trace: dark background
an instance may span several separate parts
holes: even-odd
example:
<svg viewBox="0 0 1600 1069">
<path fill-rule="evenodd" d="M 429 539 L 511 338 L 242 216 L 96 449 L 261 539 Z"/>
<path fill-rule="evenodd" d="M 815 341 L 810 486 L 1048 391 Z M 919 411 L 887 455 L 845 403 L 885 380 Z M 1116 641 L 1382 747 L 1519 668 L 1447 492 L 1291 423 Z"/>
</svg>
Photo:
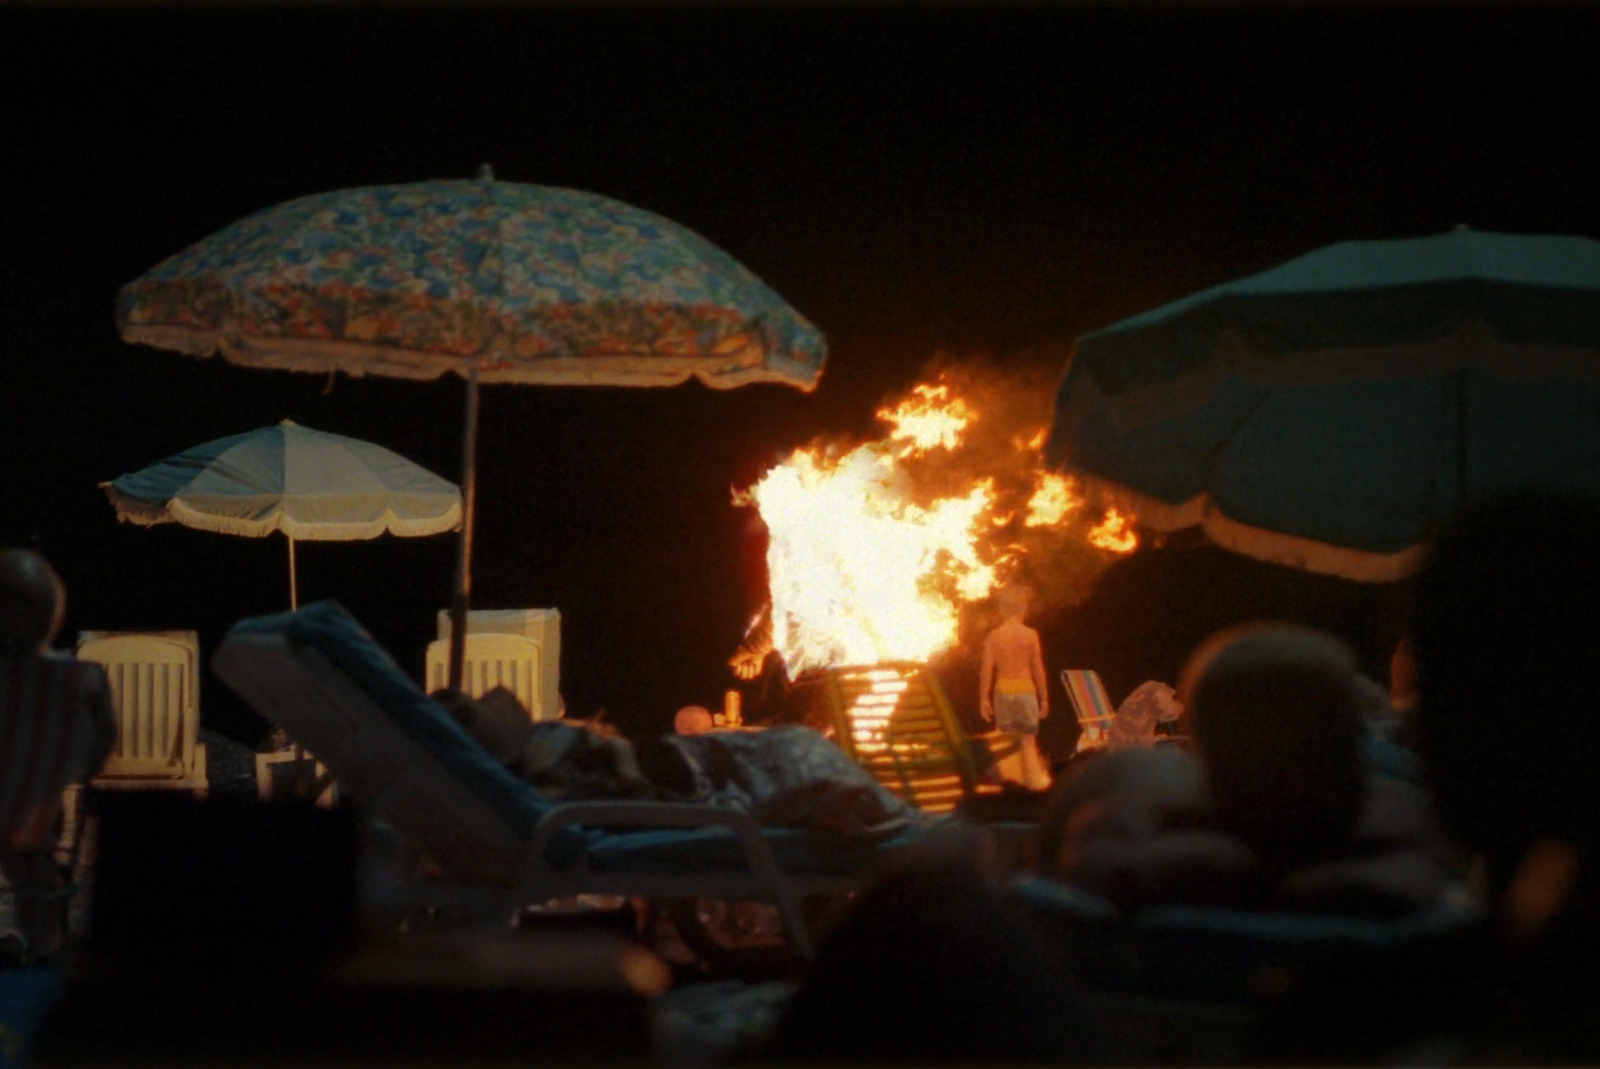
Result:
<svg viewBox="0 0 1600 1069">
<path fill-rule="evenodd" d="M 578 715 L 604 707 L 630 732 L 662 730 L 679 704 L 720 702 L 726 659 L 763 595 L 761 531 L 729 499 L 785 451 L 818 435 L 875 435 L 873 408 L 915 382 L 934 354 L 1059 367 L 1074 335 L 1337 240 L 1425 235 L 1455 227 L 1600 236 L 1593 92 L 1600 12 L 1581 4 L 1122 4 L 369 4 L 0 5 L 0 183 L 0 543 L 38 546 L 71 587 L 69 628 L 197 628 L 208 652 L 233 620 L 286 606 L 284 543 L 118 524 L 96 484 L 197 443 L 284 419 L 380 442 L 454 480 L 459 469 L 462 384 L 322 378 L 246 370 L 121 343 L 111 320 L 116 289 L 170 254 L 254 209 L 326 188 L 470 175 L 488 161 L 501 179 L 585 188 L 658 212 L 701 232 L 748 265 L 829 335 L 830 367 L 814 395 L 766 386 L 729 392 L 489 387 L 483 397 L 476 588 L 480 607 L 559 606 L 564 618 L 563 692 Z M 1172 679 L 1185 652 L 1210 629 L 1238 619 L 1290 615 L 1343 630 L 1378 672 L 1403 612 L 1403 590 L 1335 583 L 1176 543 L 1115 564 L 1083 606 L 1042 619 L 1050 667 L 1099 667 L 1116 697 L 1144 678 Z M 300 545 L 301 598 L 338 597 L 416 671 L 452 581 L 454 541 L 447 538 Z M 262 725 L 211 679 L 201 687 L 207 725 L 254 744 Z M 946 683 L 965 706 L 971 659 L 955 656 Z"/>
</svg>

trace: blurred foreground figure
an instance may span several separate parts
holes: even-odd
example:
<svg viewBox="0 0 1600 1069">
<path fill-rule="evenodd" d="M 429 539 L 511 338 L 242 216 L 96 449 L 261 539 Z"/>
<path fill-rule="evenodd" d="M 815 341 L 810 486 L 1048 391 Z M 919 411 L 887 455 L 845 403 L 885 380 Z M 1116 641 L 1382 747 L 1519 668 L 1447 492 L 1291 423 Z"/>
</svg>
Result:
<svg viewBox="0 0 1600 1069">
<path fill-rule="evenodd" d="M 1180 904 L 1247 910 L 1389 918 L 1434 906 L 1451 886 L 1448 852 L 1426 796 L 1419 788 L 1370 771 L 1362 755 L 1364 695 L 1354 655 L 1341 643 L 1320 631 L 1284 624 L 1259 624 L 1227 630 L 1202 644 L 1183 672 L 1179 694 L 1193 736 L 1195 753 L 1168 748 L 1111 750 L 1081 763 L 1054 800 L 1043 841 L 1063 880 L 1099 894 L 1124 910 Z"/>
<path fill-rule="evenodd" d="M 1495 932 L 1491 951 L 1465 1010 L 1469 1041 L 1463 1057 L 1521 1064 L 1552 1062 L 1595 1064 L 1600 1052 L 1600 857 L 1600 740 L 1593 721 L 1596 696 L 1600 694 L 1600 501 L 1528 492 L 1474 509 L 1442 538 L 1419 584 L 1412 627 L 1416 668 L 1418 741 L 1447 831 L 1481 860 Z"/>
<path fill-rule="evenodd" d="M 54 854 L 61 833 L 62 797 L 67 787 L 96 773 L 116 745 L 116 725 L 106 676 L 101 666 L 51 653 L 49 647 L 60 629 L 65 609 L 65 587 L 44 557 L 27 549 L 0 550 L 0 869 L 16 898 L 16 919 L 23 945 L 8 947 L 8 957 L 26 962 L 48 959 L 62 950 L 67 919 L 62 876 Z"/>
<path fill-rule="evenodd" d="M 953 837 L 884 876 L 862 894 L 819 952 L 814 966 L 783 1015 L 762 1061 L 767 1063 L 840 1066 L 889 1065 L 1082 1065 L 1102 1062 L 1100 1043 L 1064 970 L 1024 916 L 1003 899 L 983 873 L 981 849 Z"/>
<path fill-rule="evenodd" d="M 1262 625 L 1226 631 L 1208 641 L 1193 655 L 1180 680 L 1183 706 L 1191 711 L 1191 726 L 1219 823 L 1267 861 L 1287 865 L 1330 855 L 1354 832 L 1363 803 L 1365 786 L 1360 747 L 1363 727 L 1357 695 L 1357 667 L 1353 655 L 1331 637 L 1309 629 L 1285 625 Z"/>
<path fill-rule="evenodd" d="M 1194 746 L 1105 750 L 1075 765 L 1055 799 L 1043 833 L 1043 857 L 1074 891 L 1088 891 L 1114 908 L 1116 923 L 1065 929 L 1094 983 L 1128 984 L 1160 1008 L 1168 997 L 1220 1003 L 1252 1023 L 1233 1034 L 1216 1034 L 1155 1011 L 1142 1036 L 1136 1022 L 1121 1020 L 1124 1059 L 1136 1064 L 1364 1064 L 1377 1061 L 1437 1024 L 1424 1010 L 1434 980 L 1476 921 L 1461 884 L 1465 866 L 1449 846 L 1424 788 L 1375 767 L 1365 754 L 1372 689 L 1346 644 L 1318 630 L 1282 623 L 1245 625 L 1221 632 L 1201 645 L 1181 673 L 1179 694 Z"/>
</svg>

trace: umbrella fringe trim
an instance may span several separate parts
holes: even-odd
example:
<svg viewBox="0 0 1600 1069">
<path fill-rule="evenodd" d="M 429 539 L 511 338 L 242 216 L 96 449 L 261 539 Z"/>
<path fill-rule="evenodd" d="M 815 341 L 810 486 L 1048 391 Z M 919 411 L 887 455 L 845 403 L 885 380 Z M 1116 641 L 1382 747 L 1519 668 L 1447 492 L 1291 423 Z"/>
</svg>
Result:
<svg viewBox="0 0 1600 1069">
<path fill-rule="evenodd" d="M 1218 546 L 1262 561 L 1366 583 L 1396 582 L 1415 573 L 1423 563 L 1429 546 L 1422 542 L 1390 553 L 1364 551 L 1250 525 L 1225 515 L 1208 492 L 1175 504 L 1145 495 L 1110 480 L 1073 471 L 1087 500 L 1132 514 L 1135 524 L 1163 533 L 1198 526 Z"/>
<path fill-rule="evenodd" d="M 111 488 L 110 482 L 100 484 L 116 510 L 118 522 L 127 522 L 141 526 L 151 526 L 173 521 L 165 502 L 157 503 L 148 502 L 123 496 Z"/>
<path fill-rule="evenodd" d="M 495 358 L 480 356 L 479 382 L 493 384 L 643 387 L 676 387 L 694 376 L 711 388 L 726 389 L 757 383 L 772 383 L 812 392 L 821 378 L 825 357 L 814 363 L 778 354 L 753 363 L 746 352 L 709 357 L 704 355 L 597 355 Z M 250 338 L 182 327 L 122 324 L 123 340 L 203 358 L 217 354 L 237 366 L 318 374 L 340 372 L 358 378 L 366 375 L 430 381 L 451 372 L 462 376 L 473 356 L 400 349 L 332 339 Z"/>
<path fill-rule="evenodd" d="M 263 519 L 220 516 L 196 511 L 175 500 L 159 503 L 144 502 L 121 495 L 108 488 L 107 493 L 116 509 L 119 520 L 147 527 L 172 521 L 193 529 L 244 537 L 264 537 L 279 532 L 298 541 L 355 541 L 376 538 L 386 533 L 401 537 L 423 537 L 458 530 L 463 520 L 459 502 L 440 517 L 404 519 L 388 509 L 379 518 L 358 523 L 300 523 L 277 511 Z"/>
</svg>

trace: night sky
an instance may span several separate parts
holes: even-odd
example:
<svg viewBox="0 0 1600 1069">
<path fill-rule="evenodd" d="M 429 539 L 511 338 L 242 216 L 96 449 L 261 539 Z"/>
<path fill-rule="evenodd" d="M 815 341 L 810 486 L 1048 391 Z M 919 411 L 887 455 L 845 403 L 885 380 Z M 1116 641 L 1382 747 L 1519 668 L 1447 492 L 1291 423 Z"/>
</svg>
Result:
<svg viewBox="0 0 1600 1069">
<path fill-rule="evenodd" d="M 462 384 L 324 378 L 247 370 L 121 343 L 112 321 L 116 289 L 180 248 L 261 207 L 324 189 L 471 175 L 486 161 L 501 179 L 582 188 L 645 207 L 697 230 L 744 262 L 828 334 L 832 355 L 821 387 L 811 396 L 774 386 L 726 392 L 488 387 L 483 395 L 475 588 L 481 607 L 558 606 L 564 614 L 563 691 L 577 714 L 604 706 L 629 731 L 660 730 L 685 702 L 715 704 L 730 681 L 723 664 L 761 598 L 761 534 L 729 499 L 784 452 L 819 435 L 872 435 L 877 403 L 914 383 L 936 353 L 1016 365 L 1060 364 L 1074 335 L 1338 240 L 1428 235 L 1454 227 L 1600 236 L 1600 161 L 1592 112 L 1600 10 L 1581 4 L 1121 4 L 644 5 L 442 4 L 0 5 L 3 215 L 0 304 L 0 543 L 34 545 L 54 560 L 72 591 L 68 628 L 195 628 L 209 653 L 231 621 L 287 605 L 284 542 L 119 524 L 96 484 L 200 442 L 282 420 L 378 441 L 454 480 L 459 470 Z M 1242 616 L 1293 611 L 1360 630 L 1387 597 L 1173 546 L 1118 565 L 1082 611 L 1043 622 L 1053 669 L 1078 660 L 1102 667 L 1115 690 L 1163 673 L 1204 628 Z M 449 594 L 455 544 L 447 538 L 301 545 L 301 598 L 338 597 L 414 670 Z M 201 692 L 207 724 L 253 744 L 261 726 L 209 677 Z"/>
</svg>

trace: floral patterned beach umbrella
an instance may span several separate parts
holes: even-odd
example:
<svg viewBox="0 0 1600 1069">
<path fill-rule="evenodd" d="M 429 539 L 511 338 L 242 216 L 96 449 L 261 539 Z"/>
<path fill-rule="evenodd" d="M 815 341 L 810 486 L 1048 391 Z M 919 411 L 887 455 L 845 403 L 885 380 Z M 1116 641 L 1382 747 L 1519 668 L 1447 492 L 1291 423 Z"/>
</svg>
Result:
<svg viewBox="0 0 1600 1069">
<path fill-rule="evenodd" d="M 465 511 L 453 613 L 458 647 L 469 602 L 478 382 L 602 386 L 672 386 L 693 377 L 716 389 L 771 381 L 810 391 L 822 375 L 826 351 L 823 335 L 732 256 L 679 224 L 627 204 L 585 192 L 494 180 L 486 167 L 479 178 L 365 187 L 307 196 L 252 214 L 173 256 L 121 289 L 115 317 L 123 339 L 203 357 L 217 353 L 236 364 L 279 369 L 427 379 L 452 371 L 468 381 L 462 483 Z"/>
</svg>

